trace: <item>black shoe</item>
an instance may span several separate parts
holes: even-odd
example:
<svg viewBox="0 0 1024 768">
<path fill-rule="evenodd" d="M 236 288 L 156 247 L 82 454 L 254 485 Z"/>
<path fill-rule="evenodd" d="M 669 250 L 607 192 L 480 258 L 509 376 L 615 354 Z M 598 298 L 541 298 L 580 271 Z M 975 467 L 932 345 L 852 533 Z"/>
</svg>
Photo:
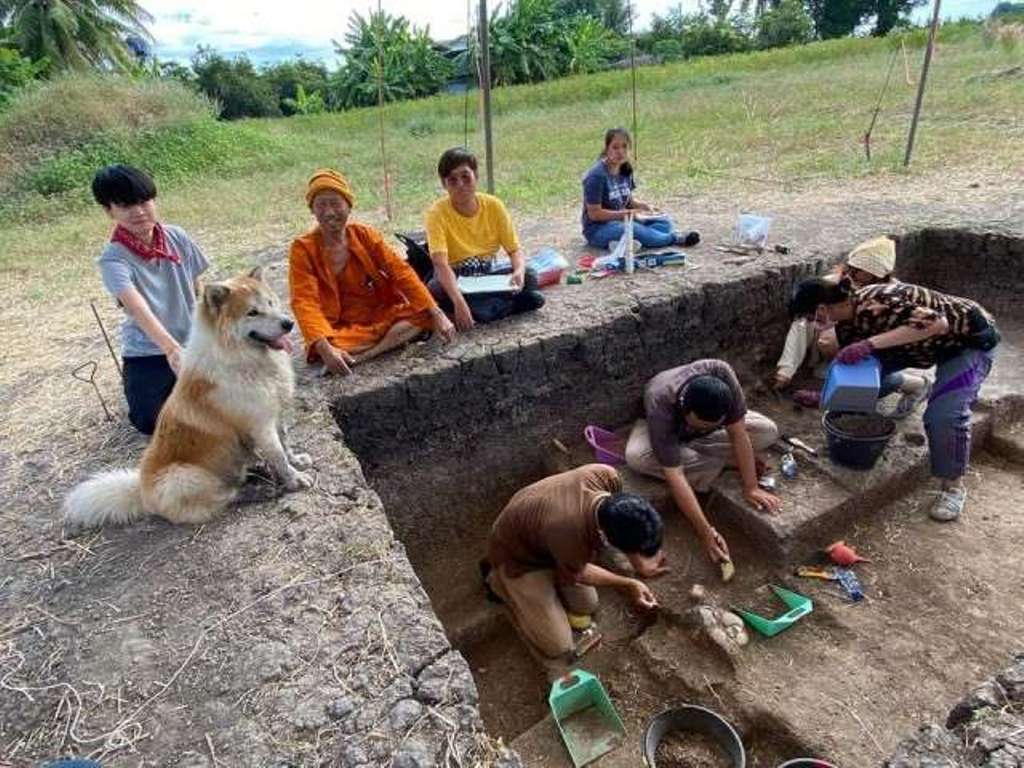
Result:
<svg viewBox="0 0 1024 768">
<path fill-rule="evenodd" d="M 691 247 L 697 245 L 701 240 L 699 232 L 691 231 L 683 235 L 677 235 L 675 243 L 677 245 L 685 247 Z"/>
<path fill-rule="evenodd" d="M 533 290 L 525 289 L 515 296 L 514 303 L 513 314 L 517 314 L 536 310 L 544 306 L 546 299 L 540 290 L 534 289 Z"/>
</svg>

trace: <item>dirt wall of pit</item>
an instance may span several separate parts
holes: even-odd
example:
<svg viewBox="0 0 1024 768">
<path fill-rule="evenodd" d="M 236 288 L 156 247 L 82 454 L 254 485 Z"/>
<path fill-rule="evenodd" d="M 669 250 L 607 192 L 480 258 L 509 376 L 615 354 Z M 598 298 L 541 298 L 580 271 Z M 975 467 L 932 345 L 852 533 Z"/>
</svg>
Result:
<svg viewBox="0 0 1024 768">
<path fill-rule="evenodd" d="M 698 283 L 684 274 L 659 273 L 656 281 L 612 277 L 599 289 L 615 299 L 601 302 L 602 314 L 589 317 L 568 286 L 553 291 L 542 328 L 532 328 L 527 320 L 457 356 L 422 362 L 413 370 L 334 400 L 332 412 L 385 504 L 392 525 L 419 567 L 421 553 L 437 553 L 471 533 L 474 509 L 496 510 L 518 487 L 545 474 L 553 439 L 576 440 L 586 424 L 619 425 L 641 414 L 643 384 L 658 371 L 702 357 L 721 357 L 733 364 L 745 386 L 756 385 L 771 373 L 788 325 L 786 306 L 794 285 L 806 276 L 823 273 L 844 257 L 845 247 L 759 267 L 757 262 L 728 270 L 726 254 Z M 995 313 L 1017 311 L 1024 260 L 1024 240 L 1007 235 L 938 228 L 898 235 L 897 271 L 903 279 L 977 299 Z M 618 279 L 618 296 L 610 292 Z"/>
<path fill-rule="evenodd" d="M 731 280 L 722 279 L 697 285 L 668 282 L 627 295 L 596 324 L 572 324 L 568 316 L 562 331 L 493 347 L 372 390 L 335 401 L 332 411 L 383 499 L 394 529 L 411 551 L 441 551 L 459 537 L 463 527 L 453 510 L 471 510 L 480 504 L 492 509 L 521 485 L 543 475 L 553 438 L 576 439 L 587 424 L 616 425 L 641 414 L 644 382 L 661 370 L 698 358 L 719 357 L 734 363 L 741 378 L 748 384 L 770 372 L 788 325 L 784 309 L 794 281 L 824 268 L 822 260 L 793 264 Z"/>
</svg>

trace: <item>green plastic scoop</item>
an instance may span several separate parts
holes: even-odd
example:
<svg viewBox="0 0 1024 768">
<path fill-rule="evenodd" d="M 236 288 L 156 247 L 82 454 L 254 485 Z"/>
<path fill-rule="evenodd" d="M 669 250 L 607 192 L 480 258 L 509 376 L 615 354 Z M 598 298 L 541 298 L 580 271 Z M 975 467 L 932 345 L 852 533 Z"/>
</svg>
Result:
<svg viewBox="0 0 1024 768">
<path fill-rule="evenodd" d="M 769 585 L 777 597 L 786 605 L 789 610 L 773 618 L 766 618 L 753 612 L 740 609 L 734 609 L 754 630 L 767 637 L 773 637 L 794 624 L 813 610 L 813 603 L 809 597 L 773 585 Z"/>
<path fill-rule="evenodd" d="M 580 768 L 619 746 L 625 735 L 625 727 L 600 682 L 595 676 L 577 668 L 553 683 L 549 696 L 549 705 L 556 724 L 576 768 Z"/>
</svg>

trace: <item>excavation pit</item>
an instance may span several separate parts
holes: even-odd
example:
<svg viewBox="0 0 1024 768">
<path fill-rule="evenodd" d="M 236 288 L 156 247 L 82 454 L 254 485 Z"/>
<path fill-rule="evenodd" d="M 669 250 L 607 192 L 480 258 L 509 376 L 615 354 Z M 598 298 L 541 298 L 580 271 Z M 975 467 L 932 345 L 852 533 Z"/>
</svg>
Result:
<svg viewBox="0 0 1024 768">
<path fill-rule="evenodd" d="M 453 351 L 434 356 L 414 350 L 378 367 L 382 375 L 350 380 L 331 406 L 348 444 L 355 450 L 453 645 L 467 658 L 481 694 L 480 709 L 490 732 L 514 746 L 529 766 L 570 765 L 546 709 L 547 677 L 516 636 L 501 607 L 486 602 L 477 568 L 491 523 L 513 491 L 554 471 L 594 460 L 581 432 L 587 423 L 625 429 L 639 413 L 643 383 L 656 372 L 701 357 L 720 357 L 733 363 L 754 406 L 818 450 L 815 458 L 797 450 L 798 478 L 778 478 L 785 509 L 775 517 L 752 512 L 743 500 L 734 473 L 724 474 L 704 509 L 726 535 L 739 570 L 733 582 L 723 585 L 669 499 L 664 484 L 623 471 L 627 486 L 651 498 L 664 512 L 672 573 L 651 583 L 663 608 L 652 626 L 638 620 L 618 595 L 604 593 L 597 619 L 606 640 L 580 664 L 603 679 L 628 727 L 627 744 L 596 763 L 602 766 L 636 766 L 643 723 L 667 705 L 685 701 L 715 708 L 742 732 L 752 766 L 774 766 L 794 757 L 817 755 L 848 766 L 882 759 L 904 735 L 1019 648 L 1024 618 L 1011 604 L 1023 585 L 1021 575 L 1005 568 L 1024 544 L 1013 510 L 1021 485 L 1020 377 L 1024 370 L 1024 318 L 1017 307 L 1024 241 L 996 235 L 929 229 L 899 240 L 898 272 L 903 279 L 978 299 L 995 314 L 1005 337 L 975 416 L 975 458 L 969 478 L 969 511 L 958 525 L 942 527 L 925 519 L 927 454 L 919 412 L 900 425 L 880 461 L 869 472 L 846 469 L 829 462 L 819 414 L 771 397 L 763 385 L 786 330 L 785 302 L 795 281 L 829 267 L 828 260 L 789 263 L 700 281 L 685 273 L 622 279 L 616 290 L 601 284 L 597 302 L 562 287 L 537 326 L 528 317 L 483 330 Z M 712 600 L 722 606 L 758 606 L 771 582 L 811 595 L 816 611 L 799 626 L 771 640 L 755 639 L 739 658 L 728 657 L 682 624 L 692 583 L 705 584 Z M 854 607 L 834 585 L 794 578 L 794 566 L 813 562 L 822 546 L 843 537 L 874 561 L 858 570 L 869 599 Z"/>
</svg>

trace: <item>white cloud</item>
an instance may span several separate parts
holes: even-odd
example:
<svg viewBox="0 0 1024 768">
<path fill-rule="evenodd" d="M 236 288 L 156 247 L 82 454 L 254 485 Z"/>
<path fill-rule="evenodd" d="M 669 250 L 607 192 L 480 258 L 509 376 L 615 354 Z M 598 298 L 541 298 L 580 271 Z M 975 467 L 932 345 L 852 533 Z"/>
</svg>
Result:
<svg viewBox="0 0 1024 768">
<path fill-rule="evenodd" d="M 188 58 L 198 44 L 209 45 L 221 52 L 234 53 L 293 46 L 298 50 L 331 51 L 333 40 L 342 40 L 352 11 L 367 14 L 377 9 L 377 0 L 359 0 L 355 2 L 327 2 L 319 0 L 219 0 L 215 3 L 198 0 L 143 0 L 143 6 L 155 17 L 151 29 L 156 41 L 156 54 L 162 58 Z M 442 0 L 434 2 L 419 0 L 388 0 L 380 4 L 389 14 L 406 16 L 417 27 L 428 26 L 434 39 L 452 38 L 465 33 L 467 5 L 463 0 Z M 666 0 L 634 0 L 637 23 L 646 24 L 652 12 L 662 12 L 679 3 Z M 472 11 L 475 16 L 479 0 L 471 0 Z M 696 0 L 687 0 L 685 5 L 696 7 Z M 492 9 L 498 6 L 497 2 L 490 0 L 489 5 Z"/>
<path fill-rule="evenodd" d="M 272 60 L 301 52 L 309 58 L 319 58 L 332 65 L 334 60 L 332 39 L 342 41 L 352 11 L 367 14 L 377 9 L 377 0 L 359 0 L 344 2 L 322 0 L 142 0 L 142 4 L 155 18 L 150 28 L 156 40 L 156 53 L 159 58 L 188 59 L 198 44 L 208 45 L 225 54 L 247 53 L 256 61 Z M 466 0 L 382 0 L 382 8 L 391 14 L 404 16 L 418 27 L 428 26 L 434 39 L 451 38 L 466 33 Z M 680 0 L 632 0 L 638 29 L 646 27 L 653 13 L 663 13 L 680 4 Z M 989 12 L 997 0 L 946 0 L 943 17 Z M 683 0 L 682 5 L 688 11 L 697 10 L 699 0 Z M 474 17 L 478 0 L 470 0 Z M 488 0 L 492 9 L 499 6 L 498 0 Z"/>
</svg>

